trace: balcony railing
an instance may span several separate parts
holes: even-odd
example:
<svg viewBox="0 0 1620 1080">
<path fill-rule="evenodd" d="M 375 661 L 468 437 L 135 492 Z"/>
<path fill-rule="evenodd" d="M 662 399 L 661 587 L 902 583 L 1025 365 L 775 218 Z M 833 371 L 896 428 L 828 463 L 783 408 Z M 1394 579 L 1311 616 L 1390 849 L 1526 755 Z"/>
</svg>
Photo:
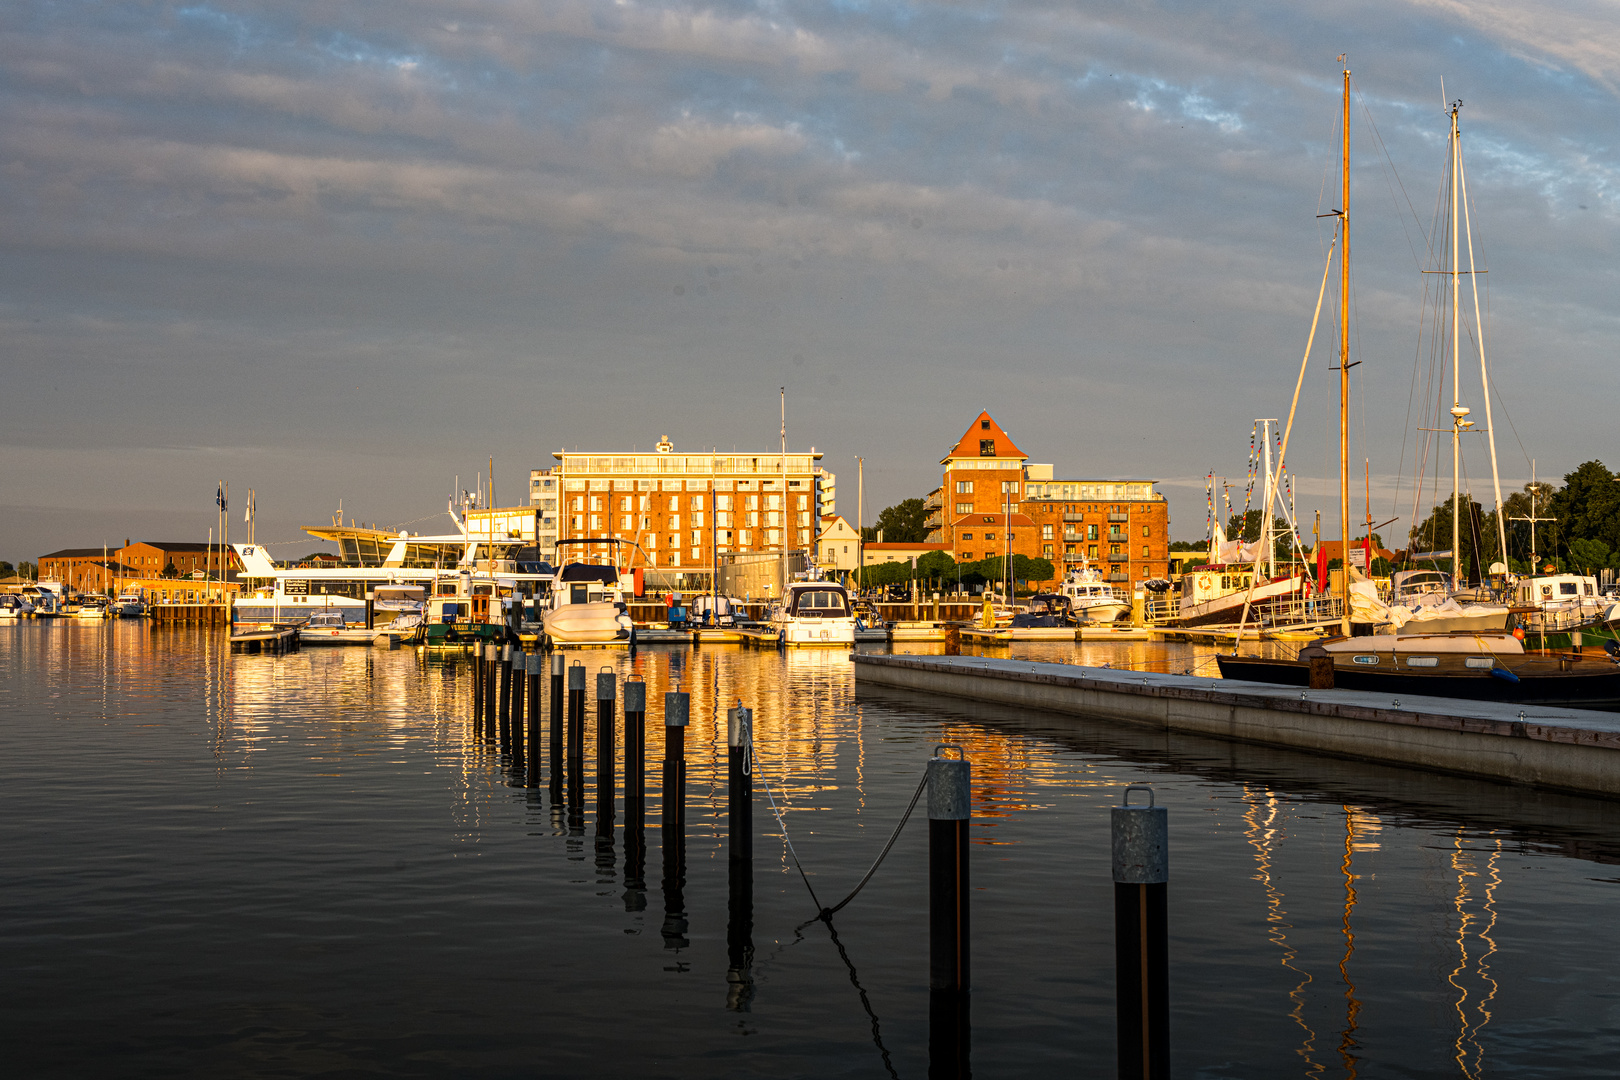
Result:
<svg viewBox="0 0 1620 1080">
<path fill-rule="evenodd" d="M 1123 523 L 1128 521 L 1128 515 L 1121 513 L 1109 513 L 1106 520 L 1111 523 Z"/>
<path fill-rule="evenodd" d="M 1075 513 L 1065 513 L 1062 520 L 1066 523 L 1074 523 L 1083 521 L 1083 514 Z"/>
<path fill-rule="evenodd" d="M 931 530 L 936 530 L 942 528 L 943 523 L 942 516 L 937 512 L 929 515 L 925 521 L 925 526 Z"/>
<path fill-rule="evenodd" d="M 1129 575 L 1123 572 L 1116 571 L 1108 575 L 1107 580 L 1111 583 L 1121 583 L 1129 581 Z"/>
<path fill-rule="evenodd" d="M 1122 552 L 1120 553 L 1110 553 L 1107 557 L 1107 561 L 1111 563 L 1123 563 L 1129 561 L 1129 555 Z"/>
<path fill-rule="evenodd" d="M 930 494 L 925 499 L 925 509 L 934 510 L 942 509 L 943 504 L 943 494 Z"/>
</svg>

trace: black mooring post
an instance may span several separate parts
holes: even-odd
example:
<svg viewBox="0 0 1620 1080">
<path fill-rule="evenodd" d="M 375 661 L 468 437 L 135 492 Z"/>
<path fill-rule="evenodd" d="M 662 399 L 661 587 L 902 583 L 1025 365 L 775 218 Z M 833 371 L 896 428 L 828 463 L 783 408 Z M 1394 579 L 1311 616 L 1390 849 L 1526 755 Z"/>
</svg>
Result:
<svg viewBox="0 0 1620 1080">
<path fill-rule="evenodd" d="M 727 936 L 728 960 L 726 999 L 727 1009 L 738 1012 L 748 1012 L 755 993 L 755 984 L 751 969 L 754 956 L 754 945 L 752 941 L 753 918 L 753 871 L 751 859 L 734 859 L 729 861 L 729 894 Z"/>
<path fill-rule="evenodd" d="M 1115 901 L 1118 1074 L 1121 1080 L 1166 1080 L 1170 1075 L 1168 1047 L 1168 953 L 1167 930 L 1168 847 L 1167 810 L 1153 806 L 1153 789 L 1146 785 L 1132 785 L 1126 788 L 1122 805 L 1111 808 L 1112 869 Z M 1131 807 L 1128 800 L 1132 791 L 1147 791 L 1150 803 Z"/>
<path fill-rule="evenodd" d="M 684 805 L 686 766 L 684 751 L 684 736 L 688 722 L 690 701 L 687 692 L 666 692 L 665 697 L 665 749 L 663 763 L 662 820 L 666 844 L 671 832 L 683 833 L 685 820 Z"/>
<path fill-rule="evenodd" d="M 487 741 L 491 741 L 495 738 L 496 712 L 498 702 L 497 679 L 498 647 L 493 644 L 486 643 L 484 647 L 485 666 L 484 725 L 480 736 Z"/>
<path fill-rule="evenodd" d="M 740 705 L 728 711 L 728 788 L 729 852 L 731 860 L 752 860 L 752 798 L 751 783 L 752 711 Z"/>
<path fill-rule="evenodd" d="M 684 692 L 668 692 L 665 696 L 665 747 L 662 810 L 663 883 L 665 918 L 661 931 L 665 948 L 678 949 L 690 944 L 687 936 L 689 925 L 684 906 L 685 851 L 684 846 L 684 803 L 685 781 L 684 735 L 689 716 L 689 695 Z"/>
<path fill-rule="evenodd" d="M 568 761 L 567 765 L 570 780 L 583 772 L 584 731 L 585 719 L 586 673 L 582 663 L 577 661 L 568 668 L 568 706 L 566 744 Z"/>
<path fill-rule="evenodd" d="M 512 662 L 512 696 L 510 750 L 514 766 L 521 766 L 523 762 L 524 746 L 524 726 L 527 684 L 527 656 L 521 648 L 514 648 Z"/>
<path fill-rule="evenodd" d="M 645 731 L 646 685 L 638 676 L 630 676 L 624 682 L 625 735 L 625 886 L 624 899 L 626 912 L 637 912 L 646 909 L 645 857 Z"/>
<path fill-rule="evenodd" d="M 564 702 L 565 658 L 561 652 L 552 652 L 551 661 L 549 707 L 549 786 L 554 793 L 560 794 L 563 782 L 564 718 Z"/>
<path fill-rule="evenodd" d="M 484 662 L 482 645 L 474 651 L 472 658 L 472 718 L 475 732 L 481 732 L 483 711 Z"/>
<path fill-rule="evenodd" d="M 512 646 L 502 644 L 499 655 L 499 671 L 498 736 L 499 747 L 504 752 L 510 749 L 510 726 L 512 699 Z"/>
<path fill-rule="evenodd" d="M 971 1073 L 970 1055 L 971 1039 L 970 993 L 945 990 L 931 990 L 929 1006 L 929 1080 L 969 1080 Z"/>
<path fill-rule="evenodd" d="M 616 784 L 615 771 L 616 746 L 614 713 L 616 704 L 615 673 L 611 667 L 605 667 L 598 672 L 596 679 L 597 710 L 595 780 L 598 835 L 611 835 L 615 817 Z"/>
<path fill-rule="evenodd" d="M 930 892 L 930 990 L 966 993 L 970 988 L 970 952 L 968 834 L 970 819 L 970 766 L 959 746 L 937 746 L 928 764 L 929 868 Z M 937 756 L 944 749 L 955 749 L 958 755 L 955 759 Z"/>
<path fill-rule="evenodd" d="M 537 788 L 539 784 L 541 712 L 541 676 L 544 659 L 542 655 L 535 653 L 526 656 L 526 702 L 527 722 L 525 787 Z"/>
</svg>

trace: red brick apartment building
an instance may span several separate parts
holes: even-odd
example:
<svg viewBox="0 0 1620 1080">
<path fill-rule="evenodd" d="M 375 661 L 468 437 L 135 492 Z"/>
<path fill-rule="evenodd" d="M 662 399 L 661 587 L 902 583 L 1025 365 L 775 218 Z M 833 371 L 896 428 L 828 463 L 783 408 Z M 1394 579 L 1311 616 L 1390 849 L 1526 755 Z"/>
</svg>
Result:
<svg viewBox="0 0 1620 1080">
<path fill-rule="evenodd" d="M 1054 479 L 1052 465 L 1033 464 L 988 412 L 982 412 L 940 463 L 944 467 L 943 484 L 928 496 L 930 543 L 944 543 L 959 563 L 1005 554 L 1010 532 L 1012 552 L 1049 559 L 1061 574 L 1069 567 L 1091 562 L 1113 583 L 1133 585 L 1147 579 L 1168 577 L 1169 515 L 1167 500 L 1153 490 L 1154 480 Z"/>
</svg>

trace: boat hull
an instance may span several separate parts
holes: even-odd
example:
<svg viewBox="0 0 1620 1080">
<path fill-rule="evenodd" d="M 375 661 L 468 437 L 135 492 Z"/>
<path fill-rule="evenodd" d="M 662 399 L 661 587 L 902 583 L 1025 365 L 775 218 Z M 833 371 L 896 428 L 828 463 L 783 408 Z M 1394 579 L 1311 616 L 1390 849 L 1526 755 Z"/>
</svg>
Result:
<svg viewBox="0 0 1620 1080">
<path fill-rule="evenodd" d="M 552 641 L 565 644 L 629 645 L 631 632 L 616 605 L 608 602 L 593 602 L 582 604 L 570 604 L 547 611 L 543 618 L 544 632 Z"/>
<path fill-rule="evenodd" d="M 390 635 L 384 632 L 362 628 L 306 628 L 299 630 L 298 639 L 301 646 L 371 646 L 380 642 L 386 644 Z"/>
<path fill-rule="evenodd" d="M 1482 669 L 1460 670 L 1452 666 L 1429 669 L 1362 667 L 1336 660 L 1334 667 L 1334 688 L 1384 694 L 1430 696 L 1510 703 L 1602 708 L 1620 704 L 1620 667 L 1599 662 L 1573 663 L 1553 657 L 1514 658 L 1505 662 L 1516 678 L 1514 682 Z M 1222 678 L 1303 687 L 1309 686 L 1309 665 L 1307 661 L 1240 656 L 1216 656 Z"/>
<path fill-rule="evenodd" d="M 795 618 L 776 623 L 780 643 L 786 647 L 803 648 L 826 647 L 851 647 L 855 642 L 855 627 L 853 618 L 832 618 L 826 619 L 804 618 Z"/>
</svg>

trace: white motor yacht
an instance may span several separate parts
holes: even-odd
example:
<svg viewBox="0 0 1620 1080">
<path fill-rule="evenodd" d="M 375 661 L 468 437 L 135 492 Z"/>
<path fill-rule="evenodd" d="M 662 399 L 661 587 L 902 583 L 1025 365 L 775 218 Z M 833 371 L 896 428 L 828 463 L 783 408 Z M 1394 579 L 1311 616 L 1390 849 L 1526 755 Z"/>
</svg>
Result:
<svg viewBox="0 0 1620 1080">
<path fill-rule="evenodd" d="M 120 617 L 142 617 L 149 613 L 144 596 L 139 591 L 123 591 L 112 604 L 112 613 Z"/>
<path fill-rule="evenodd" d="M 109 613 L 109 601 L 105 596 L 95 595 L 81 597 L 76 617 L 82 619 L 105 619 Z"/>
<path fill-rule="evenodd" d="M 32 613 L 32 604 L 22 597 L 15 594 L 0 595 L 0 619 L 14 619 L 26 617 Z"/>
<path fill-rule="evenodd" d="M 1130 618 L 1131 603 L 1120 599 L 1096 568 L 1083 565 L 1069 571 L 1056 592 L 1069 600 L 1069 617 L 1076 622 L 1097 622 L 1110 623 Z"/>
<path fill-rule="evenodd" d="M 633 643 L 634 627 L 629 615 L 619 571 L 615 565 L 577 561 L 561 566 L 553 583 L 550 604 L 542 618 L 543 631 L 554 643 L 575 645 L 629 645 Z M 620 543 L 616 541 L 557 540 L 559 555 L 568 545 L 590 543 Z"/>
<path fill-rule="evenodd" d="M 786 594 L 772 609 L 768 622 L 777 632 L 779 644 L 789 647 L 852 647 L 855 640 L 855 619 L 847 592 L 843 586 L 829 581 L 789 582 Z"/>
<path fill-rule="evenodd" d="M 388 637 L 390 632 L 368 629 L 364 625 L 350 626 L 345 620 L 343 611 L 334 608 L 317 610 L 299 630 L 299 641 L 301 645 L 349 645 L 368 646 Z"/>
</svg>

